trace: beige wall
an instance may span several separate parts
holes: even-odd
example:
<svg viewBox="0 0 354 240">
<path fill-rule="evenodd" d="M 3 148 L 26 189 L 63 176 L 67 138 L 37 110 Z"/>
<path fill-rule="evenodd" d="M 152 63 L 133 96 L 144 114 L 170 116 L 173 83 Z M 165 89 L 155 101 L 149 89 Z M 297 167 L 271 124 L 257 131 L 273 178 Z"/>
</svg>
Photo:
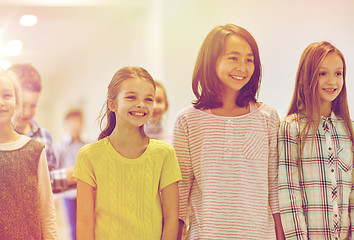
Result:
<svg viewBox="0 0 354 240">
<path fill-rule="evenodd" d="M 172 130 L 176 114 L 194 99 L 191 89 L 191 78 L 196 57 L 202 42 L 208 32 L 218 24 L 233 23 L 244 27 L 251 32 L 259 44 L 264 73 L 259 100 L 272 104 L 278 111 L 281 118 L 285 116 L 293 92 L 295 75 L 300 55 L 304 48 L 313 41 L 328 40 L 338 47 L 346 56 L 348 70 L 347 75 L 349 103 L 352 117 L 354 118 L 354 29 L 352 25 L 354 21 L 354 3 L 350 0 L 340 0 L 335 2 L 331 0 L 299 0 L 295 1 L 273 0 L 174 0 L 145 0 L 136 5 L 122 4 L 106 7 L 72 7 L 4 6 L 0 8 L 0 17 L 3 23 L 0 34 L 0 42 L 10 37 L 21 37 L 25 39 L 23 52 L 21 56 L 9 58 L 10 62 L 32 62 L 42 74 L 44 89 L 39 104 L 37 120 L 52 133 L 55 140 L 61 138 L 64 132 L 62 121 L 63 116 L 68 107 L 79 106 L 83 108 L 86 120 L 85 131 L 88 138 L 95 139 L 99 131 L 95 121 L 104 102 L 107 85 L 115 71 L 124 65 L 139 65 L 144 67 L 157 79 L 165 84 L 170 102 L 170 109 L 165 122 L 168 129 Z M 33 29 L 14 28 L 14 15 L 28 11 L 40 14 L 38 26 Z M 10 20 L 5 24 L 4 17 Z"/>
</svg>

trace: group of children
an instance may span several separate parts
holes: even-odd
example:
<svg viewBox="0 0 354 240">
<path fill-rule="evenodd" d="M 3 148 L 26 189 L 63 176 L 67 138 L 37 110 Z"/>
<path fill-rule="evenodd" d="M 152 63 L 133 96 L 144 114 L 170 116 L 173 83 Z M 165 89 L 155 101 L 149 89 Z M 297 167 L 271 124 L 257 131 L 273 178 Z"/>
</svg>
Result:
<svg viewBox="0 0 354 240">
<path fill-rule="evenodd" d="M 294 94 L 287 116 L 281 122 L 276 111 L 272 106 L 257 101 L 261 78 L 261 63 L 257 43 L 250 33 L 243 28 L 232 24 L 215 27 L 206 37 L 199 52 L 193 74 L 192 88 L 196 98 L 192 106 L 184 109 L 177 116 L 171 145 L 165 141 L 169 136 L 163 132 L 160 124 L 161 114 L 167 110 L 166 94 L 146 70 L 140 67 L 123 67 L 115 73 L 108 87 L 107 99 L 102 111 L 101 125 L 104 125 L 97 142 L 86 145 L 79 152 L 74 173 L 77 180 L 77 239 L 180 239 L 187 219 L 188 226 L 183 239 L 318 239 L 324 240 L 351 239 L 353 230 L 351 222 L 354 218 L 353 167 L 353 124 L 350 118 L 346 92 L 346 67 L 343 54 L 329 42 L 318 42 L 310 44 L 302 54 L 297 73 Z M 42 145 L 13 131 L 12 117 L 20 105 L 20 95 L 16 82 L 9 72 L 2 71 L 0 75 L 0 116 L 1 196 L 0 239 L 55 239 L 55 221 L 51 218 L 53 211 L 47 165 Z M 160 111 L 153 111 L 154 106 L 159 104 L 161 98 Z M 146 124 L 155 117 L 154 123 Z"/>
</svg>

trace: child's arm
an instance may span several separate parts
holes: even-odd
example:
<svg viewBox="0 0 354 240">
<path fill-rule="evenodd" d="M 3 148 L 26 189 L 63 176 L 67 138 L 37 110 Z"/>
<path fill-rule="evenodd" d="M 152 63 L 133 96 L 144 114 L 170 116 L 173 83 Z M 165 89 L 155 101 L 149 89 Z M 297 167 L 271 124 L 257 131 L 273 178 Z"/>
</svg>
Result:
<svg viewBox="0 0 354 240">
<path fill-rule="evenodd" d="M 38 168 L 38 179 L 39 201 L 39 206 L 40 220 L 42 235 L 42 239 L 58 239 L 56 223 L 56 216 L 54 203 L 52 191 L 50 182 L 47 162 L 44 148 L 40 157 Z"/>
<path fill-rule="evenodd" d="M 163 217 L 163 225 L 162 236 L 161 240 L 176 240 L 177 238 L 179 220 L 178 219 L 178 183 L 176 182 L 169 185 L 162 189 L 161 194 L 162 201 Z"/>
<path fill-rule="evenodd" d="M 175 124 L 173 136 L 172 140 L 181 171 L 182 175 L 182 180 L 178 183 L 179 199 L 179 230 L 178 237 L 183 236 L 183 231 L 185 228 L 185 223 L 187 212 L 190 193 L 191 188 L 194 180 L 194 175 L 192 165 L 190 147 L 189 143 L 188 126 L 187 121 L 183 115 L 178 116 Z"/>
<path fill-rule="evenodd" d="M 279 208 L 278 185 L 278 160 L 277 139 L 277 135 L 279 127 L 279 118 L 276 112 L 273 112 L 273 117 L 271 121 L 269 121 L 268 128 L 268 136 L 269 140 L 268 145 L 269 149 L 268 162 L 268 173 L 269 195 L 269 199 L 270 207 L 273 213 L 273 217 L 275 226 L 275 231 L 277 240 L 281 240 L 285 239 L 280 217 Z"/>
<path fill-rule="evenodd" d="M 298 137 L 299 130 L 298 125 L 294 122 L 283 121 L 279 128 L 278 141 L 279 167 L 279 200 L 281 220 L 285 236 L 288 239 L 300 239 L 307 240 L 307 226 L 302 206 L 302 191 L 300 185 L 300 171 L 298 164 L 298 148 L 300 147 Z"/>
<path fill-rule="evenodd" d="M 273 216 L 275 224 L 276 239 L 279 240 L 285 240 L 285 237 L 281 221 L 280 213 L 277 213 L 273 214 Z"/>
<path fill-rule="evenodd" d="M 185 231 L 185 225 L 183 221 L 184 220 L 179 219 L 178 233 L 177 240 L 182 240 L 184 239 Z"/>
<path fill-rule="evenodd" d="M 350 221 L 351 225 L 350 223 L 351 228 L 350 231 L 352 232 L 350 232 L 352 239 L 354 236 L 354 171 L 352 168 L 352 188 L 351 190 L 349 203 L 350 205 L 349 211 L 350 211 Z M 349 237 L 348 239 L 350 239 Z"/>
<path fill-rule="evenodd" d="M 77 240 L 94 240 L 94 226 L 95 222 L 94 209 L 94 188 L 90 185 L 78 179 L 77 182 Z"/>
</svg>

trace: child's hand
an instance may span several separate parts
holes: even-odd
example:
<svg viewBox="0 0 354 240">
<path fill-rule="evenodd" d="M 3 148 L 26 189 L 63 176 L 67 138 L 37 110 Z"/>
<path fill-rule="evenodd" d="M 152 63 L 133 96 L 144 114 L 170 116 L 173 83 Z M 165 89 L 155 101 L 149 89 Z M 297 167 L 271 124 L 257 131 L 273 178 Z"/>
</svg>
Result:
<svg viewBox="0 0 354 240">
<path fill-rule="evenodd" d="M 66 168 L 67 182 L 68 185 L 72 185 L 77 183 L 77 180 L 74 176 L 73 178 L 74 167 L 76 166 L 71 166 L 73 167 Z"/>
</svg>

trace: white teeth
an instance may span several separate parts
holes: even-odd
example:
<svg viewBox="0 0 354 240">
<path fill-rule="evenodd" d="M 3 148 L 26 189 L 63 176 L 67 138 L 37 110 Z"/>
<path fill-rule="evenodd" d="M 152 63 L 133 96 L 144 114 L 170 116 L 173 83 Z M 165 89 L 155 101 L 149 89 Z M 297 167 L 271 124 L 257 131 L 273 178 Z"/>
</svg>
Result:
<svg viewBox="0 0 354 240">
<path fill-rule="evenodd" d="M 238 80 L 242 80 L 245 78 L 243 77 L 230 75 L 231 78 Z"/>
<path fill-rule="evenodd" d="M 333 92 L 337 89 L 324 89 L 324 90 L 329 92 Z"/>
<path fill-rule="evenodd" d="M 144 116 L 145 114 L 146 113 L 138 112 L 131 112 L 131 115 L 140 116 Z"/>
</svg>

